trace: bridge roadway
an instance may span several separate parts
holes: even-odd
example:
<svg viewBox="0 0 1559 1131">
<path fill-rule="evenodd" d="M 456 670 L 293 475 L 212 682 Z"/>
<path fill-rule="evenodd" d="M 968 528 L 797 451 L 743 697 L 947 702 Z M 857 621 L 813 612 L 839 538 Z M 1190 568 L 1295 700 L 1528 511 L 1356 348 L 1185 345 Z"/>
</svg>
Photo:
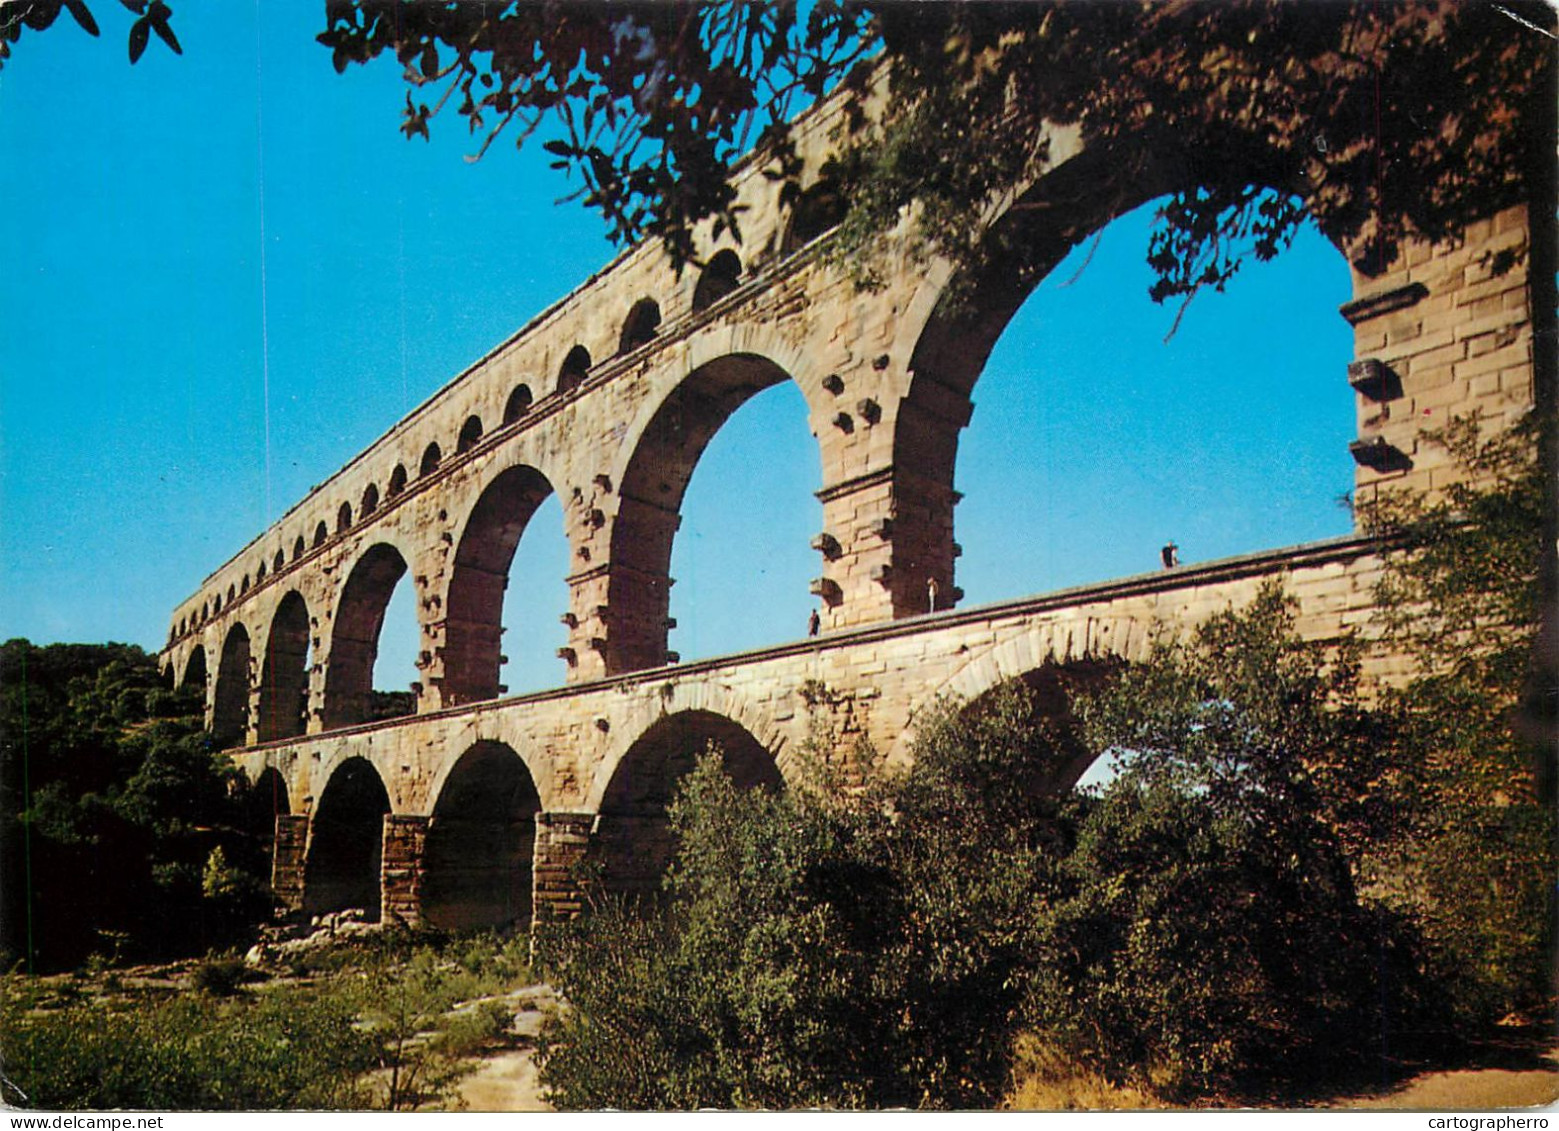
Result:
<svg viewBox="0 0 1559 1131">
<path fill-rule="evenodd" d="M 809 755 L 843 769 L 905 760 L 919 713 L 942 696 L 972 701 L 1005 680 L 1117 661 L 1140 662 L 1165 626 L 1183 629 L 1218 611 L 1247 603 L 1267 579 L 1278 579 L 1299 604 L 1298 630 L 1309 640 L 1330 641 L 1367 623 L 1381 560 L 1376 542 L 1353 536 L 1167 570 L 1015 600 L 860 627 L 746 652 L 614 676 L 546 691 L 274 741 L 233 752 L 275 817 L 274 885 L 282 906 L 317 913 L 352 906 L 452 927 L 499 926 L 578 911 L 581 898 L 575 865 L 589 857 L 606 887 L 630 891 L 651 887 L 670 849 L 664 813 L 678 778 L 710 741 L 720 744 L 733 774 L 746 785 L 794 780 Z M 1389 677 L 1392 660 L 1381 655 L 1370 675 Z"/>
</svg>

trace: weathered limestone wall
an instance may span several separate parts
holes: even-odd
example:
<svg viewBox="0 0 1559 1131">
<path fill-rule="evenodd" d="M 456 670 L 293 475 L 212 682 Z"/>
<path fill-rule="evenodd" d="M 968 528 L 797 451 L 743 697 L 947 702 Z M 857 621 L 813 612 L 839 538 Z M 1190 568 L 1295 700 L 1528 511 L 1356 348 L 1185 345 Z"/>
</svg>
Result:
<svg viewBox="0 0 1559 1131">
<path fill-rule="evenodd" d="M 279 819 L 275 872 L 278 901 L 287 908 L 301 907 L 303 832 L 336 768 L 359 758 L 372 766 L 389 795 L 391 812 L 385 816 L 381 874 L 383 912 L 413 923 L 421 918 L 423 848 L 429 821 L 462 754 L 480 743 L 507 747 L 521 760 L 540 799 L 533 850 L 535 916 L 575 914 L 583 904 L 572 869 L 602 840 L 599 816 L 608 788 L 649 732 L 668 717 L 705 712 L 735 722 L 773 756 L 782 775 L 794 778 L 807 758 L 850 759 L 870 748 L 879 763 L 907 759 L 917 713 L 944 695 L 970 701 L 1002 682 L 1045 666 L 1112 657 L 1134 662 L 1145 657 L 1156 634 L 1184 629 L 1217 612 L 1247 603 L 1268 579 L 1279 579 L 1299 604 L 1298 628 L 1306 638 L 1327 642 L 1366 626 L 1380 563 L 1372 542 L 1343 539 L 1275 553 L 1252 555 L 962 612 L 949 612 L 858 629 L 746 654 L 596 681 L 590 684 L 273 743 L 242 752 L 238 761 L 252 781 L 270 767 L 281 773 L 294 812 Z M 1393 657 L 1376 654 L 1370 659 L 1369 674 L 1389 679 L 1397 668 Z"/>
<path fill-rule="evenodd" d="M 863 295 L 819 261 L 814 249 L 780 261 L 703 312 L 668 312 L 657 339 L 594 370 L 578 388 L 543 396 L 521 419 L 502 426 L 499 401 L 527 375 L 543 390 L 542 373 L 575 330 L 601 324 L 587 305 L 597 297 L 588 287 L 415 413 L 320 492 L 268 534 L 265 552 L 231 563 L 177 612 L 165 662 L 181 677 L 200 650 L 212 716 L 233 710 L 218 703 L 220 689 L 239 687 L 245 743 L 278 732 L 262 726 L 262 687 L 273 653 L 289 661 L 299 644 L 276 627 L 284 599 L 306 605 L 311 663 L 305 674 L 309 733 L 352 721 L 351 691 L 332 692 L 330 668 L 362 667 L 362 633 L 343 604 L 348 582 L 373 553 L 403 561 L 415 587 L 421 632 L 417 710 L 428 712 L 469 700 L 476 653 L 498 654 L 496 615 L 507 579 L 495 566 L 466 567 L 467 590 L 488 608 L 491 627 L 461 629 L 448 614 L 461 560 L 499 537 L 473 526 L 479 503 L 506 472 L 526 467 L 561 496 L 573 561 L 564 682 L 576 682 L 665 664 L 670 552 L 683 490 L 706 441 L 748 394 L 776 381 L 794 380 L 806 398 L 823 472 L 816 591 L 827 630 L 925 613 L 934 581 L 938 611 L 957 605 L 951 459 L 970 408 L 966 394 L 915 376 L 906 366 L 939 292 L 935 280 L 906 268 L 899 288 Z M 1375 278 L 1355 275 L 1356 297 L 1342 308 L 1355 328 L 1357 360 L 1351 370 L 1359 416 L 1356 497 L 1365 501 L 1385 487 L 1439 490 L 1455 472 L 1422 434 L 1458 414 L 1480 412 L 1497 427 L 1512 421 L 1534 401 L 1533 329 L 1526 267 L 1530 240 L 1524 208 L 1513 208 L 1477 225 L 1456 247 L 1409 247 L 1397 268 Z M 391 478 L 390 463 L 413 466 L 424 441 L 450 449 L 437 468 L 379 504 L 297 556 L 285 546 L 308 539 L 309 524 Z M 664 280 L 647 280 L 648 252 L 621 261 L 605 278 L 620 294 L 665 293 Z M 472 409 L 483 413 L 484 435 L 469 451 L 454 453 L 454 434 Z M 237 634 L 247 637 L 247 669 L 223 681 L 223 659 Z M 272 542 L 283 566 L 257 578 Z"/>
<path fill-rule="evenodd" d="M 1460 241 L 1445 245 L 1410 244 L 1390 269 L 1373 278 L 1354 272 L 1355 299 L 1341 309 L 1354 328 L 1356 361 L 1348 374 L 1358 392 L 1358 454 L 1357 497 L 1362 502 L 1389 488 L 1437 492 L 1460 475 L 1441 448 L 1423 439 L 1423 432 L 1443 427 L 1453 416 L 1478 414 L 1495 430 L 1512 424 L 1537 401 L 1530 268 L 1533 238 L 1526 207 L 1515 207 L 1470 225 Z"/>
<path fill-rule="evenodd" d="M 412 921 L 426 913 L 427 837 L 438 835 L 437 803 L 476 743 L 513 752 L 538 802 L 528 851 L 502 867 L 533 869 L 536 916 L 572 915 L 583 906 L 571 870 L 635 815 L 610 811 L 610 785 L 666 718 L 735 724 L 792 776 L 809 742 L 836 759 L 863 748 L 888 761 L 907 757 L 918 713 L 944 693 L 970 698 L 1048 662 L 1143 657 L 1155 632 L 1183 628 L 1252 597 L 1264 580 L 1280 576 L 1301 605 L 1300 631 L 1318 641 L 1369 628 L 1377 550 L 1361 539 L 1298 547 L 971 610 L 957 608 L 954 464 L 983 360 L 1033 284 L 993 274 L 976 279 L 972 312 L 946 301 L 956 281 L 950 264 L 913 259 L 905 225 L 884 239 L 881 289 L 863 292 L 826 260 L 827 234 L 812 238 L 755 161 L 737 172 L 746 241 L 707 240 L 706 259 L 727 251 L 741 260 L 735 284 L 700 290 L 700 268 L 678 275 L 654 245 L 626 253 L 431 397 L 215 572 L 174 611 L 163 662 L 176 678 L 204 686 L 209 721 L 252 777 L 272 767 L 284 778 L 290 812 L 278 821 L 273 884 L 284 908 L 304 908 L 319 799 L 340 768 L 389 797 L 361 793 L 348 838 L 356 851 L 374 850 L 383 911 Z M 1447 245 L 1410 244 L 1381 272 L 1356 272 L 1340 312 L 1354 327 L 1356 360 L 1336 384 L 1358 407 L 1355 496 L 1364 502 L 1389 489 L 1442 490 L 1458 473 L 1425 433 L 1469 412 L 1505 427 L 1541 399 L 1533 326 L 1552 312 L 1534 300 L 1533 223 L 1519 206 L 1477 222 Z M 680 667 L 668 649 L 669 564 L 683 493 L 708 440 L 750 395 L 788 379 L 802 392 L 818 449 L 823 523 L 813 540 L 822 636 Z M 559 496 L 570 559 L 559 689 L 507 700 L 497 682 L 508 563 L 525 524 L 548 493 Z M 1157 181 L 1102 190 L 1116 162 L 1057 130 L 1048 160 L 1021 198 L 1047 207 L 996 211 L 1043 268 L 1134 202 L 1182 185 Z M 403 577 L 413 586 L 420 636 L 414 716 L 363 723 L 383 607 Z M 803 188 L 817 181 L 844 106 L 834 101 L 799 124 Z M 504 886 L 509 875 L 494 863 L 446 882 Z M 1406 657 L 1372 654 L 1369 675 L 1390 680 L 1405 671 Z M 325 882 L 360 896 L 363 880 L 343 869 Z"/>
</svg>

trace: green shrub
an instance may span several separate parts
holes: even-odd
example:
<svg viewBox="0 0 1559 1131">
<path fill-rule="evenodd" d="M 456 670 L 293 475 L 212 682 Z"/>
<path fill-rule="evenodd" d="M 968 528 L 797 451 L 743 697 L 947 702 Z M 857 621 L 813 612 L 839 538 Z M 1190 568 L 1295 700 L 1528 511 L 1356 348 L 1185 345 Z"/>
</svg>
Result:
<svg viewBox="0 0 1559 1131">
<path fill-rule="evenodd" d="M 196 990 L 219 997 L 233 996 L 243 984 L 251 978 L 251 972 L 245 965 L 242 959 L 232 955 L 211 956 L 195 965 L 192 981 Z"/>
<path fill-rule="evenodd" d="M 1115 752 L 1120 775 L 1100 793 L 1076 797 L 1066 814 L 1073 846 L 1059 861 L 1060 895 L 1041 913 L 1028 1022 L 1045 1038 L 1104 1075 L 1146 1082 L 1179 1097 L 1280 1088 L 1380 1056 L 1374 1035 L 1397 1028 L 1424 999 L 1414 969 L 1413 937 L 1397 917 L 1361 906 L 1352 877 L 1362 854 L 1400 819 L 1400 802 L 1385 789 L 1400 755 L 1388 726 L 1360 705 L 1352 659 L 1301 642 L 1293 631 L 1293 608 L 1276 587 L 1267 587 L 1247 610 L 1215 616 L 1189 641 L 1160 644 L 1152 658 L 1082 705 L 1088 748 Z"/>
<path fill-rule="evenodd" d="M 920 720 L 912 767 L 853 801 L 738 791 L 709 757 L 686 779 L 673 812 L 679 847 L 666 884 L 669 903 L 653 914 L 612 904 L 547 942 L 555 976 L 573 1008 L 548 1035 L 542 1074 L 560 1107 L 989 1107 L 1011 1086 L 1013 1051 L 1023 1030 L 1083 1072 L 1186 1099 L 1213 1094 L 1267 1094 L 1379 1054 L 1372 1037 L 1411 1019 L 1424 999 L 1412 936 L 1397 917 L 1360 905 L 1351 875 L 1360 853 L 1398 818 L 1397 800 L 1383 788 L 1400 754 L 1386 721 L 1359 704 L 1351 655 L 1325 653 L 1296 639 L 1290 604 L 1270 589 L 1247 612 L 1216 617 L 1194 640 L 1161 646 L 1150 661 L 1092 693 L 1068 687 L 1082 730 L 1023 686 L 1002 687 L 970 708 L 950 703 Z M 1063 800 L 1053 790 L 1084 754 L 1128 753 L 1119 777 L 1104 790 Z"/>
<path fill-rule="evenodd" d="M 556 929 L 542 940 L 553 975 L 571 1006 L 546 1035 L 542 1048 L 542 1078 L 559 1107 L 651 1109 L 893 1106 L 908 1096 L 887 1040 L 881 1000 L 871 983 L 873 952 L 861 946 L 861 931 L 836 902 L 824 876 L 844 858 L 830 815 L 796 797 L 736 789 L 715 755 L 707 755 L 686 779 L 672 817 L 682 845 L 668 883 L 670 904 L 654 911 L 607 901 L 582 922 Z"/>
<path fill-rule="evenodd" d="M 232 955 L 211 956 L 194 968 L 194 984 L 200 993 L 165 999 L 142 997 L 118 1001 L 108 1010 L 68 982 L 51 1009 L 46 984 L 15 975 L 0 980 L 0 1031 L 5 1034 L 4 1100 L 20 1106 L 53 1109 L 275 1110 L 380 1107 L 405 1109 L 442 1098 L 468 1068 L 457 1061 L 500 1033 L 511 1015 L 503 1003 L 487 1002 L 450 1014 L 457 1001 L 511 989 L 528 978 L 524 940 L 487 937 L 431 946 L 414 935 L 389 933 L 331 947 L 315 969 L 330 968 L 307 985 L 268 985 L 243 995 L 235 992 L 251 973 Z"/>
<path fill-rule="evenodd" d="M 1419 660 L 1414 679 L 1388 691 L 1388 701 L 1405 719 L 1413 821 L 1371 861 L 1367 873 L 1378 896 L 1422 925 L 1429 947 L 1429 963 L 1463 1030 L 1489 1025 L 1512 1012 L 1552 1016 L 1554 931 L 1556 690 L 1559 686 L 1559 656 L 1539 642 L 1539 628 L 1556 601 L 1552 544 L 1553 470 L 1538 454 L 1553 449 L 1552 415 L 1533 412 L 1514 427 L 1492 431 L 1478 417 L 1456 418 L 1424 440 L 1447 451 L 1467 477 L 1433 498 L 1406 492 L 1379 496 L 1363 515 L 1370 529 L 1401 541 L 1405 550 L 1389 557 L 1374 595 L 1390 646 Z"/>
<path fill-rule="evenodd" d="M 6 1101 L 20 1106 L 49 1110 L 159 1109 L 164 1110 L 266 1110 L 300 1108 L 338 1109 L 360 1106 L 364 1099 L 358 1079 L 374 1062 L 372 1040 L 357 1027 L 355 1005 L 350 995 L 318 989 L 269 991 L 252 1003 L 196 995 L 112 1012 L 85 1002 L 51 1012 L 31 1012 L 9 978 L 2 1017 L 6 1040 Z"/>
</svg>

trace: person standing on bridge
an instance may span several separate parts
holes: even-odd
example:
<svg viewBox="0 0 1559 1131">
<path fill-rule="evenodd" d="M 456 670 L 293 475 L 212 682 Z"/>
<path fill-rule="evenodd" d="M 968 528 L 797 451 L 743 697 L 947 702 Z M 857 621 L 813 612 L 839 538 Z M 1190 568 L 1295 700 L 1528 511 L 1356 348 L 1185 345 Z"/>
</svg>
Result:
<svg viewBox="0 0 1559 1131">
<path fill-rule="evenodd" d="M 1179 564 L 1178 547 L 1172 538 L 1164 546 L 1161 550 L 1161 559 L 1164 569 L 1176 568 Z"/>
<path fill-rule="evenodd" d="M 818 636 L 820 629 L 820 616 L 817 610 L 815 608 L 810 612 L 808 624 L 808 636 L 813 637 Z"/>
</svg>

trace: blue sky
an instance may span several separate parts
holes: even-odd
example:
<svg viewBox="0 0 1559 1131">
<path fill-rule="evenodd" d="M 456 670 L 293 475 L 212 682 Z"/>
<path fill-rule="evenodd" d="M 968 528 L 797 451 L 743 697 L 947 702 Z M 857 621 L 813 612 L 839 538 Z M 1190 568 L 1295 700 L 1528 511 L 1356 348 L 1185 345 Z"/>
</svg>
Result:
<svg viewBox="0 0 1559 1131">
<path fill-rule="evenodd" d="M 499 144 L 475 165 L 461 159 L 475 147 L 454 115 L 435 121 L 431 145 L 397 133 L 403 86 L 390 59 L 336 75 L 318 34 L 323 4 L 180 5 L 173 20 L 185 54 L 176 58 L 155 41 L 135 67 L 125 61 L 126 14 L 105 3 L 97 40 L 68 23 L 21 39 L 0 80 L 0 640 L 162 642 L 172 607 L 261 529 L 443 383 L 604 264 L 613 253 L 594 214 L 552 202 L 569 190 L 540 152 Z M 1345 378 L 1351 334 L 1335 308 L 1348 297 L 1344 261 L 1313 233 L 1273 264 L 1249 264 L 1225 295 L 1200 296 L 1166 345 L 1174 311 L 1147 301 L 1146 208 L 1109 226 L 1080 274 L 1081 250 L 1037 290 L 1007 330 L 975 390 L 976 411 L 959 447 L 959 583 L 974 603 L 1150 570 L 1171 536 L 1188 562 L 1346 533 L 1350 520 L 1335 499 L 1350 488 L 1353 403 Z M 819 525 L 817 454 L 798 393 L 783 385 L 753 398 L 714 439 L 691 483 L 673 561 L 673 645 L 686 659 L 790 639 L 804 632 L 817 556 L 806 544 Z M 565 550 L 552 500 L 527 530 L 511 573 L 506 679 L 514 692 L 560 683 Z M 399 593 L 390 608 L 376 685 L 402 688 L 415 676 L 409 602 Z"/>
</svg>

